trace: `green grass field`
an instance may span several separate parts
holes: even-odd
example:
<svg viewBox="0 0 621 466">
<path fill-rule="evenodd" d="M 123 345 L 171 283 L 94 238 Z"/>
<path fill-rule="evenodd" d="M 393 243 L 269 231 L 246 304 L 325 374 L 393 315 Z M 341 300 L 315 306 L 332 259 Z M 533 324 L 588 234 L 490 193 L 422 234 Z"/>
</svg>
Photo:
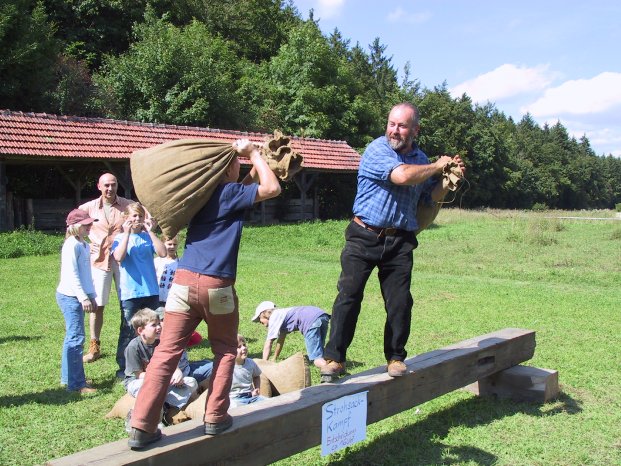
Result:
<svg viewBox="0 0 621 466">
<path fill-rule="evenodd" d="M 558 370 L 562 393 L 559 400 L 543 405 L 477 398 L 464 391 L 456 391 L 368 427 L 367 441 L 322 459 L 317 447 L 278 463 L 282 464 L 403 465 L 457 464 L 540 465 L 621 465 L 621 221 L 545 218 L 554 216 L 613 217 L 612 211 L 574 212 L 461 211 L 442 210 L 435 226 L 420 234 L 412 283 L 415 307 L 408 349 L 410 356 L 506 327 L 519 327 L 537 331 L 537 349 L 529 365 Z M 94 396 L 80 398 L 59 387 L 60 353 L 64 332 L 63 318 L 53 299 L 59 271 L 59 255 L 0 258 L 0 465 L 34 464 L 125 437 L 122 420 L 103 419 L 124 389 L 115 379 L 115 350 L 119 318 L 118 305 L 107 307 L 103 335 L 103 359 L 86 367 L 86 373 L 100 391 Z M 249 321 L 257 302 L 268 299 L 282 306 L 312 304 L 330 310 L 336 290 L 345 221 L 293 225 L 245 228 L 242 242 L 237 287 L 242 315 L 241 332 L 249 338 L 251 356 L 260 357 L 265 328 Z M 351 374 L 382 364 L 383 303 L 375 275 L 368 283 L 356 335 L 348 355 Z M 283 357 L 304 350 L 303 338 L 296 333 L 287 338 Z M 191 360 L 211 356 L 207 344 L 190 349 Z M 318 371 L 312 368 L 313 381 L 318 382 Z M 202 323 L 198 331 L 207 334 Z"/>
</svg>

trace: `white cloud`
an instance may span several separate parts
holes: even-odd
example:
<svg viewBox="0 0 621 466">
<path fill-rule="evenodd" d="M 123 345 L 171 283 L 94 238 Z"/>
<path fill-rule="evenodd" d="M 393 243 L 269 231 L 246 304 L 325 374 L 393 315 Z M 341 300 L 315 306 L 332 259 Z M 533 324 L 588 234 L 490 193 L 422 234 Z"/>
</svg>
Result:
<svg viewBox="0 0 621 466">
<path fill-rule="evenodd" d="M 567 81 L 556 87 L 547 89 L 542 97 L 531 104 L 525 106 L 520 109 L 523 113 L 529 112 L 536 117 L 553 117 L 565 114 L 574 115 L 581 115 L 606 112 L 617 106 L 621 106 L 621 73 L 609 72 L 604 72 L 591 79 L 583 79 Z"/>
<path fill-rule="evenodd" d="M 517 66 L 513 64 L 503 64 L 495 69 L 464 82 L 450 89 L 450 93 L 456 98 L 465 93 L 476 103 L 495 102 L 522 94 L 540 92 L 546 88 L 556 76 L 548 70 L 548 65 L 539 65 L 531 68 Z"/>
<path fill-rule="evenodd" d="M 533 67 L 518 66 L 511 64 L 506 64 L 449 89 L 453 97 L 458 97 L 465 93 L 470 96 L 475 103 L 484 103 L 488 101 L 496 104 L 500 101 L 498 108 L 502 110 L 513 108 L 509 113 L 518 121 L 525 113 L 530 113 L 540 125 L 547 123 L 553 126 L 558 120 L 567 129 L 569 134 L 577 139 L 585 135 L 597 154 L 610 154 L 621 157 L 621 73 L 613 72 L 604 72 L 590 79 L 568 80 L 552 88 L 553 80 L 558 79 L 560 74 L 549 70 L 548 65 L 540 65 Z"/>
<path fill-rule="evenodd" d="M 317 0 L 317 5 L 315 9 L 316 17 L 322 19 L 332 19 L 336 18 L 340 16 L 345 6 L 346 0 Z"/>
<path fill-rule="evenodd" d="M 397 7 L 396 9 L 389 13 L 387 17 L 388 21 L 393 23 L 397 22 L 411 24 L 419 24 L 428 21 L 432 16 L 430 12 L 409 13 L 400 7 Z"/>
</svg>

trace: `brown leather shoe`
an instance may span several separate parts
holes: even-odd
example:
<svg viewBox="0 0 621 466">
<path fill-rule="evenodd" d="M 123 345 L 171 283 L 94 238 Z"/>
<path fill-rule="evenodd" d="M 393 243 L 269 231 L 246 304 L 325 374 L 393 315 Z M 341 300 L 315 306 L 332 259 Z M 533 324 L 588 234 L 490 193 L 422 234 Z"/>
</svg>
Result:
<svg viewBox="0 0 621 466">
<path fill-rule="evenodd" d="M 88 353 L 83 356 L 83 363 L 89 363 L 94 362 L 100 358 L 100 340 L 91 339 L 90 342 Z"/>
<path fill-rule="evenodd" d="M 395 360 L 390 360 L 387 365 L 387 371 L 390 377 L 399 377 L 405 375 L 407 372 L 407 367 L 403 361 Z"/>
<path fill-rule="evenodd" d="M 345 363 L 336 361 L 330 359 L 326 359 L 326 363 L 320 370 L 321 375 L 326 376 L 338 376 L 345 373 Z"/>
<path fill-rule="evenodd" d="M 95 388 L 88 384 L 86 384 L 86 385 L 78 390 L 76 390 L 76 392 L 82 395 L 87 394 L 92 394 L 97 392 L 97 390 Z"/>
</svg>

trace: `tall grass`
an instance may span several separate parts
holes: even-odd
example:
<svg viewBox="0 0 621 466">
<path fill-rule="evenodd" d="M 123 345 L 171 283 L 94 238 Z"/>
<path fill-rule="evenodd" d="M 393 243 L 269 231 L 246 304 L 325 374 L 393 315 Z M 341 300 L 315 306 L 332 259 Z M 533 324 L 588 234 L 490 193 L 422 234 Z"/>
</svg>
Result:
<svg viewBox="0 0 621 466">
<path fill-rule="evenodd" d="M 278 464 L 393 464 L 606 465 L 621 464 L 621 317 L 621 222 L 547 219 L 550 213 L 442 210 L 436 224 L 419 235 L 412 282 L 415 306 L 408 350 L 410 356 L 502 328 L 519 327 L 537 331 L 537 347 L 530 365 L 559 370 L 562 394 L 559 400 L 542 405 L 482 399 L 460 390 L 369 426 L 366 441 L 323 459 L 317 447 L 282 461 Z M 103 420 L 103 416 L 123 393 L 123 386 L 115 381 L 114 355 L 119 321 L 118 306 L 107 306 L 102 341 L 103 359 L 85 368 L 99 390 L 95 396 L 82 399 L 59 388 L 60 351 L 64 332 L 63 319 L 53 300 L 59 265 L 56 255 L 0 259 L 0 450 L 0 464 L 33 464 L 125 437 L 122 420 Z M 244 228 L 236 288 L 240 298 L 241 332 L 247 336 L 252 357 L 260 357 L 266 329 L 249 321 L 256 304 L 269 298 L 282 306 L 310 304 L 330 310 L 335 296 L 345 221 Z M 348 354 L 349 370 L 353 373 L 384 364 L 382 353 L 384 310 L 377 278 L 373 276 L 368 283 L 356 335 Z M 301 335 L 288 337 L 282 358 L 305 349 Z M 191 360 L 209 356 L 211 351 L 206 343 L 190 349 Z M 586 212 L 571 214 L 589 217 L 602 215 Z M 318 382 L 318 372 L 312 368 L 313 381 Z M 203 323 L 198 331 L 207 334 Z"/>
</svg>

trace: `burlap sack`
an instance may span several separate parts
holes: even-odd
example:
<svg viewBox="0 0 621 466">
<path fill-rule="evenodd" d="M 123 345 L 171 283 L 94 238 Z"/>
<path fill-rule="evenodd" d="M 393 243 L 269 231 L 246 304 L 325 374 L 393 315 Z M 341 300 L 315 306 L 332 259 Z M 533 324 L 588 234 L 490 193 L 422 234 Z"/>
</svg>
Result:
<svg viewBox="0 0 621 466">
<path fill-rule="evenodd" d="M 268 165 L 277 177 L 283 181 L 289 181 L 302 169 L 303 163 L 303 157 L 292 149 L 290 145 L 290 138 L 283 135 L 280 131 L 276 130 L 272 138 L 268 138 L 260 149 L 261 154 L 268 164 Z"/>
<path fill-rule="evenodd" d="M 138 198 L 156 220 L 165 235 L 171 237 L 177 234 L 207 202 L 223 176 L 230 162 L 236 153 L 230 143 L 198 139 L 180 139 L 161 144 L 151 148 L 133 152 L 130 161 L 131 173 L 135 191 Z"/>
<path fill-rule="evenodd" d="M 196 213 L 205 205 L 220 182 L 231 160 L 236 153 L 230 143 L 200 139 L 180 139 L 135 152 L 131 155 L 130 166 L 135 192 L 140 201 L 157 221 L 166 236 L 172 237 L 185 227 Z M 289 139 L 276 130 L 274 136 L 267 139 L 263 146 L 259 148 L 261 154 L 277 177 L 284 181 L 292 179 L 294 175 L 302 169 L 303 157 L 291 148 Z"/>
<path fill-rule="evenodd" d="M 431 205 L 421 200 L 417 206 L 417 220 L 418 228 L 415 232 L 416 235 L 431 225 L 437 216 L 444 202 L 433 202 Z M 456 162 L 451 162 L 444 167 L 441 181 L 444 188 L 454 192 L 459 188 L 463 175 L 461 168 Z"/>
</svg>

